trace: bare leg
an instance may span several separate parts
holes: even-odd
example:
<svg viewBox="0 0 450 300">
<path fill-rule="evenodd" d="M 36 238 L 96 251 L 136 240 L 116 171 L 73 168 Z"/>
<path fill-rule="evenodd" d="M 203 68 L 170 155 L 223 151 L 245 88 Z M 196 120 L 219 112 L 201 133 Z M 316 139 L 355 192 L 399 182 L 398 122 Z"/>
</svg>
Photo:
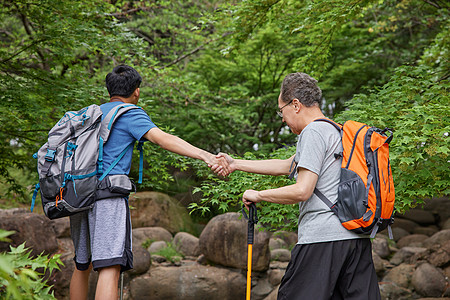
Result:
<svg viewBox="0 0 450 300">
<path fill-rule="evenodd" d="M 84 271 L 81 271 L 75 268 L 75 269 L 72 276 L 70 284 L 70 299 L 73 300 L 86 300 L 87 298 L 88 291 L 89 275 L 91 271 L 92 267 L 92 265 L 90 265 L 88 269 Z"/>
<path fill-rule="evenodd" d="M 107 267 L 99 269 L 99 274 L 98 279 L 95 300 L 118 300 L 118 283 L 120 275 L 120 265 L 115 266 Z"/>
</svg>

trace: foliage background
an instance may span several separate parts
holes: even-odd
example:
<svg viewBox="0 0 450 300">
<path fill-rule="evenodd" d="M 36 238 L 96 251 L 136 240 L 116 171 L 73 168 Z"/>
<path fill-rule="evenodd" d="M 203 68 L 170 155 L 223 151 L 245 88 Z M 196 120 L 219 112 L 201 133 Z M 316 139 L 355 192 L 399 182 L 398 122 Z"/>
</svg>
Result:
<svg viewBox="0 0 450 300">
<path fill-rule="evenodd" d="M 31 157 L 45 141 L 47 132 L 66 110 L 108 101 L 103 77 L 116 65 L 122 63 L 133 65 L 144 78 L 140 104 L 159 127 L 215 154 L 220 151 L 251 159 L 290 157 L 296 138 L 276 116 L 276 101 L 282 79 L 290 72 L 303 71 L 316 77 L 323 91 L 322 108 L 326 115 L 340 121 L 354 119 L 379 127 L 387 126 L 395 129 L 391 150 L 391 159 L 396 187 L 397 209 L 401 210 L 422 203 L 425 198 L 449 195 L 449 60 L 449 8 L 447 2 L 438 0 L 361 0 L 297 1 L 293 0 L 235 1 L 184 1 L 60 0 L 0 1 L 0 175 L 3 206 L 28 201 L 32 184 L 37 181 L 35 162 Z M 224 181 L 208 173 L 203 164 L 172 154 L 148 143 L 145 147 L 146 167 L 143 188 L 176 194 L 190 189 L 193 184 L 203 193 L 203 201 L 193 203 L 190 209 L 207 215 L 240 208 L 240 197 L 246 188 L 263 189 L 289 184 L 287 179 L 236 172 Z M 261 205 L 261 216 L 272 226 L 295 226 L 296 206 Z M 186 183 L 180 183 L 176 176 L 181 171 L 191 174 Z"/>
</svg>

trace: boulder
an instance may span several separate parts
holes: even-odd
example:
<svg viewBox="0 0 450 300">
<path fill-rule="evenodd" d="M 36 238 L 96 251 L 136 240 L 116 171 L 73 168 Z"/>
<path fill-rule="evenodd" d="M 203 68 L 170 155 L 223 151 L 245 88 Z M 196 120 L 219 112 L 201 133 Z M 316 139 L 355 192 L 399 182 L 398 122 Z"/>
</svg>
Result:
<svg viewBox="0 0 450 300">
<path fill-rule="evenodd" d="M 298 240 L 298 236 L 297 232 L 283 231 L 278 231 L 273 234 L 273 237 L 278 238 L 280 238 L 284 240 L 286 244 L 288 249 L 291 249 L 297 244 Z"/>
<path fill-rule="evenodd" d="M 15 233 L 8 237 L 11 241 L 12 246 L 16 247 L 25 242 L 25 246 L 31 249 L 32 256 L 36 256 L 44 252 L 44 254 L 54 254 L 58 249 L 58 245 L 55 231 L 50 220 L 46 216 L 30 213 L 15 213 L 17 214 L 5 215 L 0 219 L 0 228 L 9 231 L 15 231 Z M 9 243 L 4 242 L 0 242 L 0 252 L 9 250 Z"/>
<path fill-rule="evenodd" d="M 151 265 L 151 258 L 150 254 L 147 250 L 140 246 L 136 246 L 132 248 L 133 256 L 133 269 L 127 271 L 127 273 L 133 276 L 145 273 L 148 271 Z"/>
<path fill-rule="evenodd" d="M 380 289 L 381 299 L 386 299 L 386 300 L 390 299 L 401 300 L 409 300 L 413 299 L 413 294 L 411 290 L 398 286 L 396 283 L 392 282 L 381 282 L 379 285 Z"/>
<path fill-rule="evenodd" d="M 279 285 L 265 298 L 263 299 L 265 300 L 277 300 Z"/>
<path fill-rule="evenodd" d="M 408 263 L 410 258 L 414 255 L 417 255 L 427 251 L 427 248 L 419 247 L 404 247 L 397 251 L 394 255 L 390 260 L 390 264 L 391 263 L 394 265 L 399 265 L 402 263 Z"/>
<path fill-rule="evenodd" d="M 450 200 L 448 196 L 446 197 L 428 199 L 425 201 L 424 210 L 428 211 L 434 214 L 438 215 L 440 220 L 446 220 L 450 218 Z"/>
<path fill-rule="evenodd" d="M 199 240 L 200 251 L 208 260 L 220 265 L 234 268 L 247 269 L 247 223 L 245 219 L 241 218 L 239 213 L 226 213 L 215 217 L 210 220 L 201 234 Z M 270 237 L 269 233 L 255 229 L 252 257 L 253 261 L 252 269 L 255 271 L 264 271 L 268 269 L 270 261 L 269 241 Z"/>
<path fill-rule="evenodd" d="M 175 235 L 173 240 L 173 244 L 178 252 L 186 256 L 194 256 L 196 257 L 200 255 L 199 244 L 199 239 L 196 237 L 188 233 L 184 232 L 180 232 Z"/>
<path fill-rule="evenodd" d="M 130 284 L 131 295 L 132 299 L 148 299 L 146 300 L 173 299 L 193 300 L 202 299 L 215 300 L 234 299 L 245 299 L 246 279 L 242 273 L 220 268 L 195 264 L 186 266 L 174 267 L 159 267 L 151 268 L 147 274 L 133 279 Z"/>
<path fill-rule="evenodd" d="M 181 206 L 177 201 L 177 200 L 163 193 L 155 192 L 140 192 L 130 196 L 129 201 L 133 209 L 130 210 L 132 223 L 133 228 L 158 226 L 166 229 L 173 234 L 182 231 L 188 232 L 192 234 L 197 234 L 197 229 L 185 207 Z"/>
<path fill-rule="evenodd" d="M 442 224 L 442 230 L 449 229 L 450 229 L 450 219 L 446 219 Z"/>
<path fill-rule="evenodd" d="M 251 293 L 251 297 L 254 299 L 263 299 L 271 293 L 273 289 L 272 285 L 271 285 L 266 277 L 262 278 L 258 278 L 256 280 L 255 279 L 256 283 L 253 287 L 252 285 Z"/>
<path fill-rule="evenodd" d="M 430 247 L 435 244 L 442 245 L 448 241 L 450 240 L 450 229 L 445 229 L 447 230 L 442 230 L 438 232 L 424 241 L 423 244 L 426 247 Z"/>
<path fill-rule="evenodd" d="M 69 237 L 71 236 L 70 227 L 70 219 L 69 217 L 66 217 L 62 218 L 56 219 L 49 221 L 51 222 L 55 232 L 57 238 L 62 238 Z"/>
<path fill-rule="evenodd" d="M 434 224 L 436 220 L 435 219 L 434 215 L 430 211 L 422 210 L 424 209 L 419 209 L 415 208 L 417 209 L 411 209 L 405 212 L 402 217 L 403 218 L 407 219 L 419 224 L 424 225 L 429 225 Z"/>
<path fill-rule="evenodd" d="M 274 260 L 284 262 L 289 262 L 291 258 L 291 253 L 289 250 L 285 249 L 275 249 L 271 251 L 271 260 Z"/>
<path fill-rule="evenodd" d="M 397 242 L 397 246 L 398 248 L 402 248 L 407 246 L 414 247 L 420 247 L 422 246 L 424 241 L 429 238 L 427 235 L 421 234 L 412 234 L 407 236 L 406 236 L 401 239 Z"/>
<path fill-rule="evenodd" d="M 421 295 L 427 297 L 437 297 L 441 296 L 444 292 L 446 287 L 446 281 L 444 276 L 442 272 L 435 267 L 428 263 L 424 263 L 418 266 L 412 277 L 412 284 L 417 292 Z"/>
<path fill-rule="evenodd" d="M 398 227 L 402 228 L 408 232 L 411 233 L 413 233 L 415 227 L 419 226 L 419 224 L 418 224 L 413 221 L 399 217 L 397 218 L 395 218 L 395 220 L 393 224 L 392 223 L 392 228 L 396 228 Z"/>
<path fill-rule="evenodd" d="M 279 249 L 286 249 L 288 248 L 288 244 L 282 239 L 277 237 L 271 237 L 269 240 L 269 248 L 270 250 Z"/>
<path fill-rule="evenodd" d="M 374 252 L 378 254 L 381 258 L 385 259 L 386 258 L 390 255 L 390 251 L 389 247 L 388 242 L 384 237 L 377 236 L 376 238 L 372 240 L 372 248 Z"/>
<path fill-rule="evenodd" d="M 132 235 L 133 245 L 138 245 L 142 246 L 142 244 L 148 243 L 149 245 L 149 242 L 160 241 L 171 242 L 173 237 L 171 233 L 167 230 L 161 227 L 144 227 L 142 228 L 137 228 L 132 230 Z"/>
<path fill-rule="evenodd" d="M 415 228 L 413 232 L 415 234 L 423 234 L 428 236 L 432 236 L 433 235 L 439 231 L 437 227 L 438 226 L 429 226 L 425 227 L 419 226 Z"/>
<path fill-rule="evenodd" d="M 58 244 L 58 251 L 55 253 L 61 255 L 60 259 L 63 262 L 64 266 L 60 266 L 60 270 L 55 270 L 49 278 L 48 283 L 49 285 L 53 285 L 53 289 L 55 293 L 55 297 L 58 299 L 69 299 L 69 287 L 72 275 L 75 268 L 75 264 L 73 260 L 74 256 L 75 256 L 74 251 L 73 243 L 71 238 L 62 238 L 57 240 Z"/>
<path fill-rule="evenodd" d="M 150 254 L 152 254 L 156 253 L 165 248 L 167 248 L 168 245 L 167 244 L 165 241 L 156 241 L 152 243 L 151 244 L 148 249 L 147 249 Z"/>
<path fill-rule="evenodd" d="M 443 267 L 449 264 L 450 262 L 450 241 L 446 241 L 442 246 L 438 245 L 432 248 L 436 248 L 431 250 L 433 250 L 428 259 L 429 262 L 433 265 L 437 267 Z"/>
<path fill-rule="evenodd" d="M 268 279 L 271 285 L 276 286 L 280 284 L 283 276 L 284 276 L 285 272 L 285 270 L 281 269 L 270 269 L 268 272 Z"/>
<path fill-rule="evenodd" d="M 402 264 L 396 267 L 395 267 L 389 271 L 382 281 L 385 282 L 391 282 L 395 283 L 398 287 L 408 288 L 412 278 L 412 276 L 415 270 L 414 265 L 404 264 Z"/>
<path fill-rule="evenodd" d="M 386 270 L 384 261 L 379 255 L 374 252 L 372 253 L 372 257 L 374 265 L 375 270 L 378 277 L 382 277 Z"/>
<path fill-rule="evenodd" d="M 392 229 L 394 240 L 395 241 L 397 242 L 398 241 L 402 238 L 410 234 L 411 233 L 401 227 L 393 227 Z"/>
</svg>

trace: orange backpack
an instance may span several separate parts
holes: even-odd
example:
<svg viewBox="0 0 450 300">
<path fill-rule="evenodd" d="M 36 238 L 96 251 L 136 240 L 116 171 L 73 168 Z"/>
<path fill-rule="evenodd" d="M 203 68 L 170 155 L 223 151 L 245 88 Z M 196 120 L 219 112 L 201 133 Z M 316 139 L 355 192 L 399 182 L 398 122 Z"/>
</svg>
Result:
<svg viewBox="0 0 450 300">
<path fill-rule="evenodd" d="M 315 121 L 324 121 L 330 123 L 341 133 L 343 148 L 343 153 L 335 154 L 336 159 L 342 157 L 342 163 L 337 202 L 333 204 L 316 188 L 314 192 L 339 218 L 344 228 L 359 234 L 369 234 L 372 239 L 377 232 L 388 228 L 389 237 L 392 239 L 391 225 L 394 220 L 393 216 L 395 196 L 394 186 L 389 157 L 389 144 L 393 137 L 392 129 L 386 128 L 382 130 L 365 124 L 353 121 L 347 121 L 342 125 L 328 119 L 319 119 Z M 385 132 L 391 133 L 388 137 Z"/>
</svg>

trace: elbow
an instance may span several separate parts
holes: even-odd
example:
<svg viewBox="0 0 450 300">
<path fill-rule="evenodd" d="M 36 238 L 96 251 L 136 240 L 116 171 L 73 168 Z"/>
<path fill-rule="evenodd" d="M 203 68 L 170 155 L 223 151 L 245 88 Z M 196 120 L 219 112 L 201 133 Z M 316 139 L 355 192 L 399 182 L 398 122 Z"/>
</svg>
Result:
<svg viewBox="0 0 450 300">
<path fill-rule="evenodd" d="M 298 186 L 296 190 L 296 203 L 307 201 L 312 195 L 313 191 L 307 187 L 303 186 Z"/>
</svg>

